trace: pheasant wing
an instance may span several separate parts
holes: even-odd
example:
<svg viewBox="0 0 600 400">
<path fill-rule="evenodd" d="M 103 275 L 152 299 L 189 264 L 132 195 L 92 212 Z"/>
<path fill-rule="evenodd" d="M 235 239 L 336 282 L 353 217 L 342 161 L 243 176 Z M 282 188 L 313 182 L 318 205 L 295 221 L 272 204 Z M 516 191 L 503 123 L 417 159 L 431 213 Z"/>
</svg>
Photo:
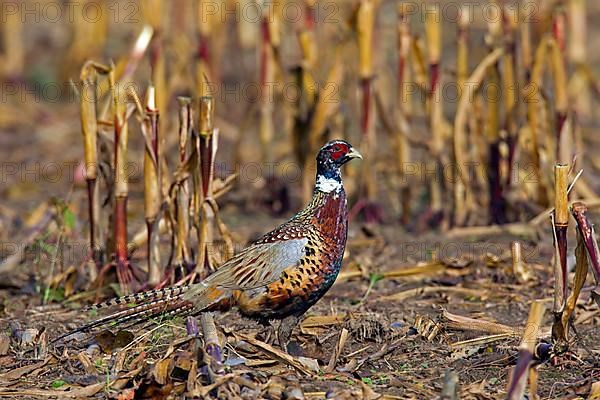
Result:
<svg viewBox="0 0 600 400">
<path fill-rule="evenodd" d="M 259 242 L 248 247 L 221 266 L 218 270 L 207 278 L 203 283 L 208 286 L 213 286 L 236 290 L 248 290 L 267 285 L 279 279 L 281 274 L 285 269 L 297 265 L 304 254 L 304 249 L 308 241 L 307 237 L 294 239 L 280 240 L 268 242 Z"/>
</svg>

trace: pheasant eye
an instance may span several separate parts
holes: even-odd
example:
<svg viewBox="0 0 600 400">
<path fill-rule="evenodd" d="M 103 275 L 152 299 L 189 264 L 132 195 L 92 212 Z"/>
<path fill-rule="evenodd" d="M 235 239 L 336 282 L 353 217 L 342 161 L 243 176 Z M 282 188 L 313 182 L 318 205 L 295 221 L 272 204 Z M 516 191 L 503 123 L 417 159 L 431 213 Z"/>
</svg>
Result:
<svg viewBox="0 0 600 400">
<path fill-rule="evenodd" d="M 331 151 L 331 157 L 336 161 L 343 157 L 348 150 L 346 146 L 339 144 L 334 144 L 331 148 L 330 153 Z"/>
</svg>

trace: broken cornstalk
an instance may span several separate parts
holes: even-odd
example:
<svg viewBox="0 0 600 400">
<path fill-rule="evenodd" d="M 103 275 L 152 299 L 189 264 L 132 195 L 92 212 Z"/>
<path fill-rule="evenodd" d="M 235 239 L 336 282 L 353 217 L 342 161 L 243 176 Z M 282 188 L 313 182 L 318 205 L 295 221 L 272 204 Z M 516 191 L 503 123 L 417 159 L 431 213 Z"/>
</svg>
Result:
<svg viewBox="0 0 600 400">
<path fill-rule="evenodd" d="M 545 307 L 543 303 L 535 300 L 532 304 L 519 349 L 519 353 L 517 363 L 513 370 L 510 381 L 507 396 L 507 400 L 523 400 L 530 369 L 533 370 L 532 365 L 536 348 L 537 338 L 544 313 Z"/>
<path fill-rule="evenodd" d="M 587 208 L 585 204 L 581 202 L 575 202 L 572 207 L 571 212 L 576 221 L 578 231 L 582 238 L 587 253 L 589 264 L 592 270 L 595 279 L 596 285 L 592 290 L 592 296 L 596 303 L 600 306 L 600 252 L 596 238 L 593 224 L 589 220 L 587 216 Z"/>
<path fill-rule="evenodd" d="M 568 193 L 567 195 L 569 166 L 562 164 L 556 164 L 554 168 L 555 180 L 555 207 L 553 215 L 554 247 L 555 247 L 554 262 L 554 268 L 555 284 L 553 311 L 555 319 L 552 328 L 552 336 L 555 343 L 566 344 L 567 340 L 567 327 L 562 324 L 562 314 L 564 310 L 568 292 L 567 279 L 567 240 L 568 220 L 569 216 L 568 209 Z"/>
<path fill-rule="evenodd" d="M 199 193 L 200 207 L 200 214 L 195 217 L 200 217 L 198 230 L 199 236 L 198 258 L 195 271 L 189 279 L 193 281 L 197 275 L 202 278 L 215 269 L 214 247 L 214 225 L 216 225 L 225 244 L 225 248 L 222 255 L 225 260 L 233 257 L 233 247 L 230 235 L 226 227 L 221 221 L 217 204 L 213 197 L 213 184 L 215 165 L 215 157 L 218 146 L 218 129 L 214 128 L 213 122 L 214 114 L 214 101 L 212 97 L 204 96 L 199 99 L 199 107 L 196 144 L 196 149 L 200 163 L 200 186 L 194 189 Z M 201 322 L 205 338 L 205 349 L 217 362 L 221 362 L 221 351 L 212 314 L 208 313 L 202 315 Z"/>
</svg>

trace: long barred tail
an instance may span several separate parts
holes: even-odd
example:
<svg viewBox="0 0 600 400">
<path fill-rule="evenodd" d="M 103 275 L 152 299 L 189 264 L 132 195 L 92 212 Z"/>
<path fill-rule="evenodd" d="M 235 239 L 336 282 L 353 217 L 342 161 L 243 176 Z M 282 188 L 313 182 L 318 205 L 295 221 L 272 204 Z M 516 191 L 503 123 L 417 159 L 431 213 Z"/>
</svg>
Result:
<svg viewBox="0 0 600 400">
<path fill-rule="evenodd" d="M 90 322 L 53 340 L 55 342 L 69 337 L 77 333 L 87 332 L 95 328 L 99 328 L 109 326 L 118 326 L 128 322 L 135 324 L 159 315 L 174 315 L 180 312 L 189 312 L 194 309 L 193 303 L 182 299 L 183 294 L 190 289 L 191 285 L 171 287 L 128 295 L 112 299 L 84 308 L 84 311 L 106 310 L 115 307 L 121 307 L 114 312 Z"/>
<path fill-rule="evenodd" d="M 56 342 L 69 337 L 77 333 L 87 332 L 95 328 L 114 326 L 121 326 L 127 322 L 131 326 L 157 316 L 187 315 L 203 311 L 227 296 L 229 292 L 225 291 L 200 283 L 191 285 L 171 287 L 134 294 L 112 299 L 105 302 L 96 304 L 86 308 L 85 310 L 102 310 L 119 307 L 115 312 L 103 316 L 57 338 L 52 342 Z"/>
<path fill-rule="evenodd" d="M 124 296 L 107 300 L 107 301 L 95 304 L 84 308 L 84 311 L 91 311 L 109 308 L 115 306 L 141 303 L 166 298 L 175 298 L 190 289 L 191 285 L 185 285 L 181 286 L 167 287 L 165 288 L 152 290 Z"/>
</svg>

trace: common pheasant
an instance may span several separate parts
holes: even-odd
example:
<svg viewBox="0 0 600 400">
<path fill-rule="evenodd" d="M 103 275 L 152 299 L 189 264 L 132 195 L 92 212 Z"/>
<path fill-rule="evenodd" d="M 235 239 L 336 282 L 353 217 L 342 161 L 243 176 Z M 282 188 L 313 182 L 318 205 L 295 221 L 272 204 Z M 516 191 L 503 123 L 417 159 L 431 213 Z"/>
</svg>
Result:
<svg viewBox="0 0 600 400">
<path fill-rule="evenodd" d="M 171 287 L 124 296 L 91 306 L 93 310 L 118 307 L 124 308 L 87 324 L 65 335 L 60 338 L 102 326 L 141 322 L 155 315 L 187 315 L 227 309 L 237 306 L 242 315 L 267 323 L 272 320 L 282 320 L 277 332 L 279 344 L 285 350 L 293 329 L 301 316 L 327 292 L 334 282 L 340 270 L 347 237 L 347 200 L 342 181 L 340 167 L 352 159 L 363 157 L 347 141 L 333 140 L 324 145 L 318 152 L 316 182 L 312 198 L 308 205 L 288 221 L 263 236 L 222 265 L 218 270 L 201 282 L 188 285 Z"/>
</svg>

